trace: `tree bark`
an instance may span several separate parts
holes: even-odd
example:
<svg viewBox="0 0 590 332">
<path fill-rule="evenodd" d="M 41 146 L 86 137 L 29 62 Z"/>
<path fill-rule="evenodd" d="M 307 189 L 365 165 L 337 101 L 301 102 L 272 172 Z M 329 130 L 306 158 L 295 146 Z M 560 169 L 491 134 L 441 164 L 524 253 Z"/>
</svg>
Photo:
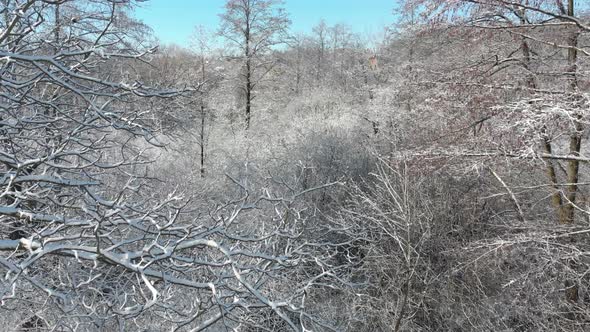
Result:
<svg viewBox="0 0 590 332">
<path fill-rule="evenodd" d="M 577 160 L 569 160 L 567 168 L 567 180 L 569 185 L 566 188 L 566 199 L 563 206 L 560 222 L 563 224 L 569 224 L 575 222 L 575 210 L 574 206 L 576 202 L 576 198 L 578 189 L 579 167 L 580 162 Z M 575 104 L 576 97 L 575 95 L 578 89 L 577 76 L 577 60 L 578 56 L 576 47 L 578 43 L 578 32 L 574 30 L 571 34 L 569 39 L 568 62 L 569 89 Z M 581 122 L 581 115 L 578 111 L 575 115 L 574 130 L 570 138 L 569 149 L 571 155 L 576 156 L 580 156 L 582 141 L 583 126 Z M 572 18 L 575 14 L 574 7 L 574 0 L 568 0 L 568 16 Z"/>
<path fill-rule="evenodd" d="M 565 224 L 571 224 L 575 222 L 575 206 L 578 188 L 579 168 L 580 163 L 579 160 L 569 160 L 567 168 L 567 177 L 568 185 L 566 188 L 566 198 L 561 213 L 560 223 Z M 577 98 L 576 94 L 578 89 L 577 76 L 577 55 L 578 33 L 577 28 L 573 28 L 577 30 L 572 31 L 569 39 L 568 62 L 569 87 L 575 107 Z M 575 113 L 574 131 L 570 137 L 569 154 L 578 157 L 580 156 L 582 141 L 583 126 L 581 122 L 581 115 L 579 111 Z M 579 286 L 577 281 L 572 279 L 566 279 L 565 282 L 566 289 L 565 290 L 566 300 L 575 304 L 578 300 L 578 292 Z M 568 0 L 567 16 L 572 17 L 575 15 L 574 4 L 574 0 Z M 569 263 L 571 269 L 575 269 L 571 260 Z"/>
<path fill-rule="evenodd" d="M 203 102 L 201 105 L 201 121 L 200 142 L 200 177 L 204 179 L 205 171 L 205 154 L 204 156 L 205 150 L 204 132 L 205 128 L 205 108 Z"/>
<path fill-rule="evenodd" d="M 245 86 L 246 101 L 245 110 L 245 129 L 249 131 L 251 120 L 251 112 L 252 90 L 252 50 L 250 46 L 251 40 L 251 30 L 250 3 L 251 2 L 247 1 L 245 11 L 245 22 L 246 24 L 244 32 L 245 45 L 246 68 L 245 79 L 246 79 Z"/>
<path fill-rule="evenodd" d="M 251 109 L 252 93 L 252 89 L 251 60 L 249 55 L 247 55 L 246 66 L 246 83 L 245 87 L 246 99 L 245 118 L 246 126 L 246 130 L 249 130 L 251 121 Z"/>
<path fill-rule="evenodd" d="M 200 105 L 200 113 L 201 118 L 200 129 L 200 177 L 204 179 L 205 171 L 205 132 L 206 112 L 204 96 L 204 92 L 201 92 Z M 201 71 L 202 75 L 201 79 L 203 83 L 206 81 L 205 55 L 203 52 L 201 55 Z"/>
</svg>

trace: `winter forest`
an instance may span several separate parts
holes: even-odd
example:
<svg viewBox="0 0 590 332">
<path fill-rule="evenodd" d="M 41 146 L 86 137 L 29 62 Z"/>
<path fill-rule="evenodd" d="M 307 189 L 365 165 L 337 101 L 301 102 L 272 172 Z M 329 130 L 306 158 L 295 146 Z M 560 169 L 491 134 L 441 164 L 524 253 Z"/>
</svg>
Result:
<svg viewBox="0 0 590 332">
<path fill-rule="evenodd" d="M 160 44 L 149 26 L 133 14 L 144 0 L 0 0 L 0 331 L 352 331 L 590 331 L 590 173 L 590 57 L 590 0 L 391 0 L 391 20 L 378 40 L 370 40 L 344 24 L 319 22 L 306 33 L 295 33 L 283 0 L 224 0 L 216 29 L 196 26 L 189 45 Z"/>
</svg>

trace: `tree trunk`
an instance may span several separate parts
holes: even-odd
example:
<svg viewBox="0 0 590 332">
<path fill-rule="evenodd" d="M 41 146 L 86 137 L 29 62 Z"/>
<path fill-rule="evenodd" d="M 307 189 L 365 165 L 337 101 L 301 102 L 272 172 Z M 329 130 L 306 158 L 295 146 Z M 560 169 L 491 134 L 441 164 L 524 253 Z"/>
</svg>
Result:
<svg viewBox="0 0 590 332">
<path fill-rule="evenodd" d="M 546 167 L 546 173 L 553 190 L 551 197 L 551 203 L 557 214 L 558 221 L 562 222 L 564 218 L 564 201 L 562 198 L 562 193 L 558 185 L 558 180 L 557 175 L 553 161 L 549 159 L 545 161 Z M 521 42 L 521 49 L 523 57 L 523 67 L 528 73 L 526 80 L 526 84 L 529 89 L 533 90 L 532 92 L 538 88 L 535 75 L 531 71 L 531 51 L 526 37 L 522 37 Z M 551 139 L 546 134 L 547 129 L 544 126 L 541 130 L 543 152 L 549 155 L 552 155 L 553 148 Z M 526 13 L 523 9 L 519 14 L 520 22 L 523 26 L 527 24 Z"/>
<path fill-rule="evenodd" d="M 206 117 L 205 98 L 203 90 L 200 95 L 201 96 L 200 101 L 200 113 L 201 118 L 200 129 L 200 138 L 199 136 L 200 144 L 200 177 L 204 179 L 205 171 L 205 129 Z M 201 71 L 202 75 L 201 78 L 202 82 L 206 82 L 206 70 L 205 65 L 206 61 L 204 52 L 202 52 L 201 57 Z"/>
<path fill-rule="evenodd" d="M 560 223 L 565 224 L 571 224 L 575 222 L 575 209 L 576 197 L 578 189 L 579 165 L 579 160 L 569 160 L 567 168 L 567 178 L 568 184 L 566 188 L 566 198 L 561 213 Z M 572 95 L 574 107 L 576 107 L 577 96 L 576 95 L 578 87 L 577 80 L 577 57 L 578 31 L 572 31 L 569 39 L 568 62 L 569 89 Z M 580 155 L 582 140 L 583 126 L 581 122 L 582 116 L 578 110 L 575 115 L 574 131 L 570 138 L 569 151 L 570 155 L 576 156 Z M 565 279 L 565 290 L 566 300 L 575 304 L 578 300 L 578 292 L 579 286 L 577 280 L 573 279 Z M 575 15 L 574 6 L 574 0 L 568 0 L 568 16 L 572 17 Z M 575 266 L 571 260 L 569 263 L 571 269 L 575 271 Z"/>
<path fill-rule="evenodd" d="M 249 130 L 251 121 L 251 113 L 252 91 L 253 87 L 252 80 L 252 53 L 253 51 L 250 46 L 251 40 L 251 30 L 250 11 L 249 6 L 245 13 L 245 19 L 246 25 L 244 33 L 245 45 L 246 68 L 245 79 L 246 77 L 245 92 L 246 96 L 245 115 L 245 127 L 246 131 Z"/>
<path fill-rule="evenodd" d="M 578 188 L 579 168 L 579 160 L 569 160 L 567 168 L 567 176 L 566 199 L 563 206 L 560 222 L 564 224 L 569 224 L 575 221 L 575 206 Z M 577 57 L 578 31 L 574 30 L 571 34 L 569 39 L 568 62 L 569 89 L 572 94 L 574 104 L 577 99 L 575 95 L 578 89 L 577 76 Z M 578 111 L 575 115 L 574 130 L 570 138 L 569 149 L 570 156 L 580 156 L 582 141 L 583 126 L 581 122 L 581 115 Z M 574 10 L 574 0 L 568 0 L 568 16 L 573 17 L 575 13 Z"/>
<path fill-rule="evenodd" d="M 252 92 L 252 88 L 251 65 L 251 60 L 249 56 L 248 57 L 246 61 L 246 92 L 245 90 L 246 96 L 246 102 L 245 115 L 246 129 L 247 131 L 250 127 L 251 117 L 251 110 Z"/>
<path fill-rule="evenodd" d="M 554 165 L 553 160 L 549 159 L 545 161 L 546 165 L 546 173 L 548 177 L 553 188 L 553 192 L 551 196 L 551 201 L 554 208 L 557 213 L 559 220 L 561 220 L 561 211 L 563 202 L 561 193 L 558 184 L 557 176 Z M 544 126 L 542 130 L 543 142 L 543 148 L 545 153 L 552 156 L 552 147 L 550 139 L 545 135 L 546 129 Z"/>
<path fill-rule="evenodd" d="M 205 108 L 203 102 L 201 104 L 201 120 L 200 141 L 200 177 L 204 179 L 205 169 L 205 154 L 204 156 L 205 150 L 204 132 L 205 130 Z"/>
</svg>

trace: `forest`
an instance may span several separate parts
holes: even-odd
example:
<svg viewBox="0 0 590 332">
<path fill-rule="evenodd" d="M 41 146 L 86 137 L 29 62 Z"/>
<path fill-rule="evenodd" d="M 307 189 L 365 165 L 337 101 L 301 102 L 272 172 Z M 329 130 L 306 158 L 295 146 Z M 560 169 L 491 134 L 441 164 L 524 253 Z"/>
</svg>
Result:
<svg viewBox="0 0 590 332">
<path fill-rule="evenodd" d="M 350 26 L 319 21 L 308 33 L 293 33 L 284 0 L 225 0 L 218 28 L 196 26 L 190 45 L 160 44 L 151 28 L 133 14 L 143 0 L 0 0 L 0 331 L 303 331 L 590 331 L 590 185 L 588 140 L 590 133 L 590 0 L 396 0 L 391 2 L 392 20 L 378 40 L 356 33 Z"/>
</svg>

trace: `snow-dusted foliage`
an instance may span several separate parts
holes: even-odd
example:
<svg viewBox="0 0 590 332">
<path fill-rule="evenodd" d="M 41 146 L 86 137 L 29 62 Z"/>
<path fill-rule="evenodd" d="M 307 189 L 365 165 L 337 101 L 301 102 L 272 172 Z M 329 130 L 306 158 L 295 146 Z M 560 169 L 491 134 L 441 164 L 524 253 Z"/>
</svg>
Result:
<svg viewBox="0 0 590 332">
<path fill-rule="evenodd" d="M 18 331 L 578 331 L 589 330 L 590 310 L 588 223 L 590 212 L 587 140 L 589 120 L 589 5 L 582 0 L 398 0 L 396 21 L 379 40 L 355 32 L 351 27 L 321 20 L 306 33 L 291 34 L 284 0 L 226 0 L 218 29 L 196 28 L 191 48 L 173 45 L 156 47 L 150 28 L 133 18 L 136 2 L 129 0 L 0 0 L 0 330 Z"/>
</svg>

